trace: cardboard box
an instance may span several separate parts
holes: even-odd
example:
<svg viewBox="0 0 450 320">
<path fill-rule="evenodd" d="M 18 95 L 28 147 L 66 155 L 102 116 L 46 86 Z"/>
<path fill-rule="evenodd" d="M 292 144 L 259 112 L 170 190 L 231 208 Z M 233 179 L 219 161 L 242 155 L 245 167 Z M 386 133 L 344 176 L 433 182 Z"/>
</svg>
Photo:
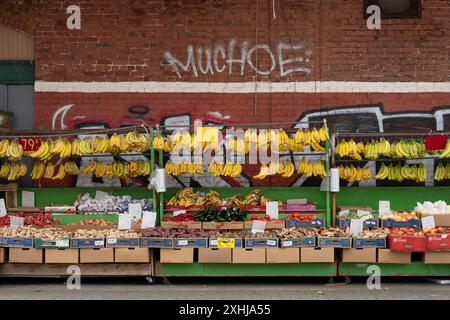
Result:
<svg viewBox="0 0 450 320">
<path fill-rule="evenodd" d="M 176 237 L 174 246 L 178 248 L 183 248 L 187 247 L 196 248 L 207 248 L 208 246 L 208 238 L 177 238 Z"/>
<path fill-rule="evenodd" d="M 446 227 L 450 227 L 450 214 L 439 214 L 435 215 L 431 215 L 434 217 L 435 225 L 437 226 Z M 428 214 L 423 214 L 422 217 L 431 216 Z"/>
<path fill-rule="evenodd" d="M 12 263 L 36 263 L 40 264 L 43 263 L 44 257 L 44 250 L 42 249 L 28 248 L 10 248 L 9 251 L 9 262 Z"/>
<path fill-rule="evenodd" d="M 318 237 L 318 247 L 325 247 L 346 248 L 350 248 L 352 245 L 352 238 L 348 237 Z"/>
<path fill-rule="evenodd" d="M 244 222 L 234 221 L 230 222 L 203 222 L 202 225 L 202 229 L 209 230 L 240 230 L 244 229 Z"/>
<path fill-rule="evenodd" d="M 33 238 L 21 238 L 11 237 L 7 237 L 5 238 L 0 238 L 0 242 L 3 247 L 8 247 L 27 248 L 33 248 L 34 240 Z"/>
<path fill-rule="evenodd" d="M 378 228 L 380 223 L 379 220 L 380 219 L 368 219 L 364 221 L 363 226 L 364 229 Z M 350 227 L 352 219 L 344 218 L 338 218 L 337 217 L 336 222 L 337 227 L 342 228 Z"/>
<path fill-rule="evenodd" d="M 267 248 L 266 251 L 266 261 L 268 264 L 271 263 L 299 263 L 300 261 L 300 249 L 298 248 Z"/>
<path fill-rule="evenodd" d="M 161 223 L 161 227 L 174 228 L 194 229 L 200 229 L 202 228 L 202 224 L 203 223 L 194 221 L 186 222 L 180 222 L 168 221 L 164 221 L 162 222 Z"/>
<path fill-rule="evenodd" d="M 428 251 L 423 254 L 422 259 L 425 264 L 450 264 L 450 252 L 446 252 Z"/>
<path fill-rule="evenodd" d="M 421 228 L 421 221 L 418 219 L 411 219 L 407 221 L 397 221 L 390 219 L 382 219 L 380 220 L 381 224 L 381 228 L 414 228 L 418 229 Z"/>
<path fill-rule="evenodd" d="M 160 249 L 160 263 L 193 263 L 194 257 L 194 249 L 192 248 L 163 248 L 165 249 Z"/>
<path fill-rule="evenodd" d="M 335 262 L 335 249 L 331 247 L 321 248 L 315 247 L 317 248 L 300 248 L 300 262 L 303 263 L 331 263 Z"/>
<path fill-rule="evenodd" d="M 135 247 L 139 247 L 140 241 L 140 239 L 138 238 L 106 238 L 106 247 L 122 247 L 126 248 Z"/>
<path fill-rule="evenodd" d="M 377 254 L 376 248 L 360 248 L 362 249 L 355 248 L 351 248 L 349 249 L 342 249 L 342 262 L 347 263 L 375 263 L 377 260 Z"/>
<path fill-rule="evenodd" d="M 45 252 L 45 263 L 52 263 L 73 264 L 78 264 L 79 262 L 79 249 L 46 249 Z"/>
<path fill-rule="evenodd" d="M 282 248 L 286 248 L 293 247 L 291 248 L 300 247 L 315 247 L 316 245 L 316 238 L 314 237 L 305 237 L 303 238 L 293 238 L 280 240 L 280 245 Z"/>
<path fill-rule="evenodd" d="M 82 248 L 79 253 L 80 257 L 80 263 L 113 263 L 114 261 L 114 248 Z"/>
<path fill-rule="evenodd" d="M 262 263 L 266 263 L 266 249 L 264 248 L 234 248 L 232 252 L 232 261 L 237 264 L 244 263 L 255 264 Z"/>
<path fill-rule="evenodd" d="M 199 259 L 199 263 L 232 263 L 232 249 L 230 248 L 222 248 L 218 249 L 214 248 L 200 248 L 198 249 Z"/>
<path fill-rule="evenodd" d="M 433 235 L 427 235 L 427 238 L 426 249 L 432 251 L 446 251 L 450 250 L 450 235 L 448 234 L 435 234 Z"/>
<path fill-rule="evenodd" d="M 411 253 L 409 252 L 400 252 L 392 251 L 389 249 L 377 249 L 378 251 L 378 256 L 377 261 L 378 263 L 395 264 L 410 264 L 411 262 Z"/>
<path fill-rule="evenodd" d="M 379 248 L 386 248 L 387 244 L 387 238 L 353 238 L 353 247 L 356 248 L 372 248 L 370 247 Z"/>
<path fill-rule="evenodd" d="M 5 250 L 4 248 L 0 248 L 0 263 L 4 263 L 5 261 Z"/>
<path fill-rule="evenodd" d="M 105 239 L 101 238 L 93 239 L 82 239 L 72 238 L 71 241 L 70 247 L 73 248 L 103 248 L 105 245 Z"/>
<path fill-rule="evenodd" d="M 422 252 L 426 251 L 427 240 L 425 236 L 421 237 L 417 236 L 399 236 L 395 235 L 395 236 L 390 235 L 388 239 L 389 245 L 389 249 L 393 251 L 414 252 Z"/>
<path fill-rule="evenodd" d="M 115 248 L 114 251 L 114 261 L 117 263 L 149 263 L 150 261 L 150 249 L 148 248 L 137 248 L 135 247 L 125 248 L 121 247 L 123 248 Z"/>
<path fill-rule="evenodd" d="M 174 247 L 174 239 L 172 238 L 158 238 L 148 237 L 144 237 L 140 239 L 140 246 L 142 247 L 157 248 L 169 248 Z"/>
<path fill-rule="evenodd" d="M 285 221 L 267 221 L 266 224 L 265 229 L 280 229 L 285 228 Z M 252 229 L 253 222 L 251 221 L 246 221 L 244 224 L 244 229 Z"/>
<path fill-rule="evenodd" d="M 288 219 L 284 222 L 286 222 L 286 228 L 320 228 L 325 227 L 325 220 L 321 218 L 315 218 L 309 221 L 303 221 L 299 219 L 293 218 L 292 219 Z"/>
<path fill-rule="evenodd" d="M 209 238 L 209 248 L 242 248 L 244 244 L 244 242 L 242 238 Z"/>
<path fill-rule="evenodd" d="M 245 246 L 246 248 L 259 247 L 278 247 L 278 238 L 245 238 Z"/>
</svg>

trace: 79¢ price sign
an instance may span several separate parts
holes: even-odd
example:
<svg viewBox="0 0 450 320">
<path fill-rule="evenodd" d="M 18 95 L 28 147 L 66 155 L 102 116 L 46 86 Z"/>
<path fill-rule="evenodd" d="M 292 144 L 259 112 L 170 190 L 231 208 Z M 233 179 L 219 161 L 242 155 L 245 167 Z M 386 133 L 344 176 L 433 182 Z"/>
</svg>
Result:
<svg viewBox="0 0 450 320">
<path fill-rule="evenodd" d="M 19 138 L 18 141 L 20 145 L 22 145 L 24 151 L 37 151 L 39 148 L 41 144 L 41 139 L 39 138 Z"/>
</svg>

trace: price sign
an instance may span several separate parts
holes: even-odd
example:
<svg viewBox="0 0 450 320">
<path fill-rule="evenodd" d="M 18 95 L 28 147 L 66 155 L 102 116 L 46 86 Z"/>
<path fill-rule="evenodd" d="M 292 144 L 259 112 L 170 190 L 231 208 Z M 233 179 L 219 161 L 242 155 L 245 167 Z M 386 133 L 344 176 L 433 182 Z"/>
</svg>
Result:
<svg viewBox="0 0 450 320">
<path fill-rule="evenodd" d="M 22 146 L 24 151 L 36 151 L 40 148 L 41 144 L 41 139 L 39 138 L 19 138 L 18 141 L 21 146 Z"/>
<path fill-rule="evenodd" d="M 231 238 L 219 238 L 217 241 L 217 247 L 220 248 L 234 248 L 235 246 L 235 239 Z"/>
</svg>

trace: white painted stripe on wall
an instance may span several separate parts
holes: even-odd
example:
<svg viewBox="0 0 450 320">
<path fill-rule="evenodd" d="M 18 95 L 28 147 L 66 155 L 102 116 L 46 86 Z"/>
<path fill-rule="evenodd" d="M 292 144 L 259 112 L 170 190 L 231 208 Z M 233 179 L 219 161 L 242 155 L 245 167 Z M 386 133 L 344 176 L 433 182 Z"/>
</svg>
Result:
<svg viewBox="0 0 450 320">
<path fill-rule="evenodd" d="M 54 82 L 36 81 L 35 86 L 35 92 L 71 92 L 94 93 L 231 93 L 295 93 L 293 92 L 305 93 L 408 93 L 439 92 L 450 93 L 450 82 L 362 82 L 330 81 L 288 82 L 241 82 Z"/>
</svg>

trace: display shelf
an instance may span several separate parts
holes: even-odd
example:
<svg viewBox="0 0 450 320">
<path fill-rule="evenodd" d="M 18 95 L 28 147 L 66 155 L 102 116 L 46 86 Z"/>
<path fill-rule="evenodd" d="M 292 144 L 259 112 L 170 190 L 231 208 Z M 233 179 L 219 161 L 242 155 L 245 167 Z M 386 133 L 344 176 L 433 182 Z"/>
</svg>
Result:
<svg viewBox="0 0 450 320">
<path fill-rule="evenodd" d="M 96 277 L 117 276 L 124 277 L 153 276 L 153 267 L 152 263 L 99 263 L 97 264 L 77 264 L 81 271 L 81 275 L 84 277 L 89 276 Z M 46 276 L 50 277 L 55 276 L 69 276 L 72 274 L 67 272 L 67 268 L 73 264 L 24 264 L 2 263 L 0 266 L 0 276 L 18 276 L 22 277 L 27 276 L 35 277 L 38 276 Z"/>
<path fill-rule="evenodd" d="M 367 272 L 367 268 L 374 265 L 379 267 L 381 271 L 381 276 L 450 276 L 450 264 L 425 264 L 419 261 L 415 261 L 410 264 L 384 264 L 372 263 L 366 264 L 344 263 L 339 263 L 338 268 L 338 276 L 369 276 L 372 274 Z"/>
<path fill-rule="evenodd" d="M 193 276 L 197 277 L 206 276 L 276 276 L 310 277 L 321 276 L 337 276 L 337 267 L 336 263 L 319 263 L 285 264 L 202 264 L 198 263 L 188 264 L 162 264 L 156 261 L 155 266 L 155 276 L 161 276 L 165 277 L 172 276 L 176 277 Z"/>
</svg>

